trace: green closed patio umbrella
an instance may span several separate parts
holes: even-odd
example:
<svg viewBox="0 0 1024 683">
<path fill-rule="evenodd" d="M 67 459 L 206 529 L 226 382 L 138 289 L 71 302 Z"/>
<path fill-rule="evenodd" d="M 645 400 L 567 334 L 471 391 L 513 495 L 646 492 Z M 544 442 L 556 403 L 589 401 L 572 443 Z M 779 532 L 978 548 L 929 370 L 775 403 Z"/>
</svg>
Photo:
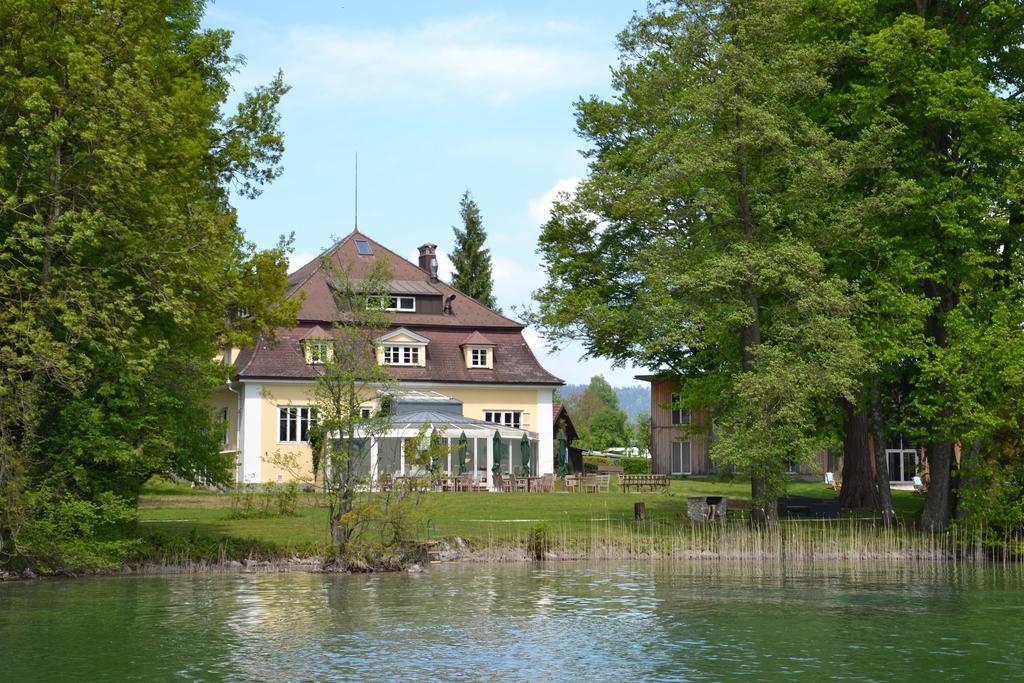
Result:
<svg viewBox="0 0 1024 683">
<path fill-rule="evenodd" d="M 558 460 L 559 476 L 565 478 L 568 474 L 568 454 L 567 437 L 564 429 L 559 431 L 558 440 Z"/>
<path fill-rule="evenodd" d="M 492 475 L 496 476 L 500 473 L 501 459 L 502 443 L 500 434 L 497 430 L 494 432 L 493 443 L 493 454 Z"/>
<path fill-rule="evenodd" d="M 441 458 L 438 454 L 441 449 L 442 437 L 438 430 L 434 428 L 431 433 L 430 441 L 431 457 L 431 472 L 436 474 L 442 469 Z"/>
<path fill-rule="evenodd" d="M 465 432 L 463 431 L 460 436 L 458 446 L 459 461 L 458 472 L 461 476 L 466 473 L 466 462 L 468 451 L 468 441 Z"/>
<path fill-rule="evenodd" d="M 524 433 L 520 441 L 520 449 L 522 461 L 523 475 L 528 477 L 531 476 L 531 452 L 529 439 L 525 433 Z"/>
</svg>

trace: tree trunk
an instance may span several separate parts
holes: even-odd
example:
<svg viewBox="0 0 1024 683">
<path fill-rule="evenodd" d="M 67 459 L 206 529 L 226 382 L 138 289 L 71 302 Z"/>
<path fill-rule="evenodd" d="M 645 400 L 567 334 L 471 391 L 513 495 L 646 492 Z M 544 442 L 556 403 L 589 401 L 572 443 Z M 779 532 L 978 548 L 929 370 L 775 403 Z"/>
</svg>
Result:
<svg viewBox="0 0 1024 683">
<path fill-rule="evenodd" d="M 953 443 L 947 440 L 931 443 L 927 455 L 929 477 L 927 497 L 921 519 L 922 528 L 929 531 L 938 532 L 944 531 L 950 519 L 952 508 L 951 475 L 953 455 Z"/>
<path fill-rule="evenodd" d="M 843 466 L 841 487 L 839 498 L 841 507 L 853 510 L 874 510 L 879 506 L 872 476 L 868 440 L 868 416 L 866 410 L 859 409 L 850 402 L 843 400 L 844 420 Z"/>
<path fill-rule="evenodd" d="M 875 472 L 877 488 L 877 499 L 879 511 L 886 526 L 891 526 L 895 521 L 895 514 L 893 506 L 888 473 L 888 466 L 885 449 L 885 432 L 881 399 L 880 379 L 876 377 L 872 380 L 871 393 L 871 427 L 874 443 Z"/>
<path fill-rule="evenodd" d="M 954 516 L 957 518 L 966 518 L 969 514 L 960 503 L 961 501 L 960 489 L 972 489 L 978 485 L 977 478 L 974 473 L 974 467 L 980 455 L 980 438 L 975 438 L 970 448 L 961 452 L 961 458 L 960 469 L 961 475 L 957 481 L 957 494 L 954 503 Z"/>
</svg>

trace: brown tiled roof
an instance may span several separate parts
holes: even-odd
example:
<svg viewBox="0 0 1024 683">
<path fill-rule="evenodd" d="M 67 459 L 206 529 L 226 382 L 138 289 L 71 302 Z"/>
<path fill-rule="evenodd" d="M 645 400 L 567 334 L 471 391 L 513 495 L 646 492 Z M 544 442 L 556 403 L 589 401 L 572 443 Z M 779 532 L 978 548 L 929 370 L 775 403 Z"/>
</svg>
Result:
<svg viewBox="0 0 1024 683">
<path fill-rule="evenodd" d="M 431 282 L 428 274 L 414 264 L 361 233 L 353 232 L 312 261 L 304 265 L 288 277 L 287 297 L 297 298 L 303 290 L 307 296 L 297 316 L 300 322 L 330 322 L 336 320 L 336 310 L 328 283 L 328 275 L 322 265 L 323 259 L 327 259 L 336 267 L 346 272 L 350 278 L 359 279 L 368 275 L 376 258 L 384 258 L 394 280 L 408 290 L 414 282 L 424 283 L 436 289 L 445 298 L 455 293 L 452 314 L 397 313 L 392 317 L 395 325 L 436 325 L 474 329 L 522 329 L 524 325 L 501 315 L 441 281 Z M 363 256 L 356 253 L 355 238 L 368 241 L 373 251 L 373 256 Z"/>
<path fill-rule="evenodd" d="M 470 345 L 485 346 L 489 345 L 493 346 L 494 342 L 488 337 L 477 331 L 475 331 L 462 341 L 462 345 Z"/>
<path fill-rule="evenodd" d="M 316 325 L 311 328 L 303 335 L 302 339 L 330 339 L 332 335 L 326 330 L 318 325 Z"/>
<path fill-rule="evenodd" d="M 519 329 L 491 330 L 488 335 L 494 345 L 494 368 L 467 368 L 461 346 L 467 335 L 466 329 L 413 328 L 407 325 L 408 329 L 428 339 L 425 367 L 398 366 L 390 368 L 397 379 L 405 381 L 493 384 L 562 385 L 562 381 L 542 368 L 523 338 Z M 253 350 L 243 350 L 236 365 L 240 379 L 314 379 L 319 375 L 320 367 L 306 363 L 300 344 L 313 325 L 302 325 L 295 328 L 278 329 L 276 333 L 276 344 L 261 341 Z"/>
</svg>

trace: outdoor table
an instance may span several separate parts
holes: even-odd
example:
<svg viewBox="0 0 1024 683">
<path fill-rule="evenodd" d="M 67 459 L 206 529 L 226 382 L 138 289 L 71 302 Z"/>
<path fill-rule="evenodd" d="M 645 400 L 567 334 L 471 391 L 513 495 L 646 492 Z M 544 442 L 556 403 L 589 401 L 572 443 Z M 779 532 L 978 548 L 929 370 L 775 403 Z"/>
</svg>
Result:
<svg viewBox="0 0 1024 683">
<path fill-rule="evenodd" d="M 542 477 L 538 476 L 523 477 L 526 482 L 526 488 L 527 492 L 536 491 L 541 482 Z"/>
</svg>

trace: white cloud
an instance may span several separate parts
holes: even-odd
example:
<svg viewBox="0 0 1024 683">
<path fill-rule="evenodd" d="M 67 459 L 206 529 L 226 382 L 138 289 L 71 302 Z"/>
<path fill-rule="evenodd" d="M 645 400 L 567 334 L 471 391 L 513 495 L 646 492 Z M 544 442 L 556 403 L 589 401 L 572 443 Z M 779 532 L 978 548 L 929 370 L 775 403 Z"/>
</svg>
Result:
<svg viewBox="0 0 1024 683">
<path fill-rule="evenodd" d="M 288 255 L 288 272 L 289 274 L 297 270 L 304 265 L 316 258 L 319 254 L 305 251 L 299 251 Z"/>
<path fill-rule="evenodd" d="M 531 225 L 538 227 L 548 221 L 555 199 L 562 193 L 573 194 L 582 179 L 573 175 L 571 178 L 560 179 L 548 190 L 538 197 L 529 200 L 527 210 L 528 220 Z"/>
<path fill-rule="evenodd" d="M 438 275 L 439 279 L 445 282 L 450 282 L 454 271 L 453 263 L 448 255 L 442 249 L 436 249 L 435 256 L 438 262 Z M 419 252 L 418 251 L 408 253 L 407 259 L 415 264 L 419 264 Z"/>
<path fill-rule="evenodd" d="M 599 83 L 607 79 L 606 66 L 594 55 L 537 39 L 536 27 L 518 25 L 500 16 L 481 16 L 457 21 L 429 22 L 403 29 L 383 30 L 352 30 L 313 26 L 294 27 L 287 31 L 283 68 L 297 95 L 320 96 L 352 100 L 370 99 L 406 102 L 428 98 L 447 102 L 453 96 L 478 100 L 499 106 L 533 94 L 564 87 L 578 88 L 589 80 Z"/>
<path fill-rule="evenodd" d="M 566 344 L 560 351 L 554 352 L 548 348 L 546 343 L 532 327 L 528 327 L 523 332 L 524 337 L 540 363 L 545 369 L 569 384 L 587 384 L 594 375 L 602 375 L 614 386 L 632 386 L 636 384 L 635 375 L 644 373 L 643 369 L 630 365 L 624 368 L 614 368 L 608 359 L 594 358 L 583 359 L 583 347 L 577 342 Z"/>
<path fill-rule="evenodd" d="M 511 306 L 521 306 L 531 302 L 533 292 L 545 283 L 545 274 L 539 267 L 531 268 L 525 267 L 517 261 L 492 252 L 492 273 L 494 285 L 493 291 L 498 303 L 503 309 L 507 315 L 512 315 Z"/>
</svg>

